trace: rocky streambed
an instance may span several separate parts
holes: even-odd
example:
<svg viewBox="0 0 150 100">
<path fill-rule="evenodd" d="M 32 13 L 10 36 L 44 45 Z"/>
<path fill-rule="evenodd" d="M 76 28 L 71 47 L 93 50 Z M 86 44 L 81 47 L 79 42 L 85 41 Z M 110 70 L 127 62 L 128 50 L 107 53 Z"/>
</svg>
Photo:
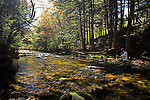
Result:
<svg viewBox="0 0 150 100">
<path fill-rule="evenodd" d="M 142 74 L 144 73 L 139 71 L 137 72 L 133 71 L 132 69 L 127 71 L 123 68 L 118 67 L 117 64 L 113 64 L 108 62 L 103 62 L 97 61 L 90 59 L 81 59 L 76 57 L 68 56 L 61 56 L 48 53 L 42 53 L 34 51 L 30 51 L 22 50 L 20 53 L 20 59 L 14 60 L 14 66 L 18 66 L 18 70 L 15 76 L 15 81 L 10 81 L 9 84 L 10 89 L 8 90 L 10 94 L 8 94 L 9 99 L 16 99 L 20 100 L 25 99 L 31 100 L 29 99 L 52 100 L 60 100 L 58 99 L 67 100 L 105 100 L 103 99 L 112 100 L 112 99 L 125 100 L 131 99 L 133 100 L 142 99 L 142 100 L 150 98 L 150 79 L 146 76 L 150 73 Z M 0 91 L 0 95 L 2 95 L 4 91 Z"/>
</svg>

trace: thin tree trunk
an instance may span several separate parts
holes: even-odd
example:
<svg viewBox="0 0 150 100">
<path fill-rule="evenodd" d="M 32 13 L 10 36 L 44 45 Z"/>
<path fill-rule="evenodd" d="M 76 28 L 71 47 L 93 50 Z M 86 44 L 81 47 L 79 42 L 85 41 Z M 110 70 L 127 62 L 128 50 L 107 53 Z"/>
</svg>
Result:
<svg viewBox="0 0 150 100">
<path fill-rule="evenodd" d="M 127 3 L 130 3 L 128 5 L 130 6 L 129 10 L 130 8 L 130 12 L 128 16 L 128 30 L 126 40 L 126 48 L 129 53 L 130 53 L 130 37 L 131 31 L 132 23 L 134 12 L 133 13 L 134 5 L 135 1 L 133 0 L 129 0 L 131 1 Z"/>
<path fill-rule="evenodd" d="M 105 28 L 105 34 L 106 36 L 107 24 L 107 12 L 106 14 L 107 10 L 106 5 L 106 0 L 104 0 L 105 6 L 105 11 L 106 11 L 104 16 Z"/>
<path fill-rule="evenodd" d="M 80 22 L 80 28 L 81 38 L 83 51 L 85 48 L 85 44 L 83 35 L 82 28 L 82 22 L 81 9 L 81 5 L 79 3 L 79 10 Z"/>
<path fill-rule="evenodd" d="M 92 44 L 91 33 L 91 21 L 90 12 L 89 15 L 89 33 L 90 45 Z"/>
<path fill-rule="evenodd" d="M 85 17 L 86 16 L 85 11 L 85 0 L 83 0 L 83 5 L 84 3 L 83 7 L 84 5 L 83 14 L 84 19 L 83 17 L 84 21 L 84 27 L 83 32 L 84 30 L 83 38 L 84 46 L 83 47 L 83 51 L 87 50 L 86 49 L 85 42 L 85 31 L 86 25 L 85 27 L 86 22 Z"/>
<path fill-rule="evenodd" d="M 120 0 L 120 4 L 121 6 L 120 10 L 121 16 L 120 15 L 121 20 L 120 29 L 122 33 L 123 23 L 123 9 L 122 0 Z"/>
<path fill-rule="evenodd" d="M 136 22 L 138 22 L 139 16 L 138 18 L 139 13 L 137 12 L 136 18 Z M 139 9 L 139 0 L 137 0 L 137 9 Z"/>
<path fill-rule="evenodd" d="M 113 23 L 112 18 L 113 20 L 113 7 L 112 0 L 109 0 L 109 6 L 110 4 L 109 8 L 109 12 L 110 12 L 109 16 L 110 22 L 109 27 L 110 25 L 109 38 L 109 46 L 110 48 L 112 44 L 112 40 L 113 30 L 113 26 L 112 28 Z"/>
<path fill-rule="evenodd" d="M 124 0 L 124 4 L 123 11 L 123 17 L 124 19 L 125 12 L 126 0 Z"/>
<path fill-rule="evenodd" d="M 88 18 L 86 16 L 86 27 L 87 31 L 86 29 L 87 35 L 87 46 L 89 44 L 89 40 L 88 27 Z"/>
<path fill-rule="evenodd" d="M 92 0 L 91 1 L 91 41 L 92 51 L 94 48 L 94 14 L 93 10 L 94 6 L 94 0 L 93 1 L 92 3 Z"/>
<path fill-rule="evenodd" d="M 132 9 L 132 22 L 134 26 L 135 21 L 134 20 L 135 16 L 134 16 L 135 4 L 135 0 L 133 0 L 132 7 L 131 11 Z"/>
<path fill-rule="evenodd" d="M 100 21 L 100 29 L 99 27 L 100 32 L 99 36 L 102 36 L 103 28 L 103 22 L 101 18 Z"/>
<path fill-rule="evenodd" d="M 109 21 L 109 15 L 108 17 L 109 12 L 107 11 L 109 11 L 108 7 L 108 3 L 107 2 L 106 9 L 106 14 L 107 26 L 108 33 L 107 34 L 111 33 L 110 32 L 110 31 L 109 28 L 110 30 Z M 110 38 L 108 36 L 110 35 L 106 35 L 106 39 Z"/>
<path fill-rule="evenodd" d="M 147 10 L 146 17 L 147 20 L 149 17 L 149 10 Z M 146 0 L 146 4 L 148 5 L 150 1 L 148 0 Z"/>
<path fill-rule="evenodd" d="M 131 0 L 128 0 L 128 29 L 126 39 L 126 41 L 125 46 L 127 47 L 125 47 L 128 52 L 129 52 L 129 50 L 130 44 L 129 46 L 130 42 L 129 40 L 131 39 L 129 39 L 130 37 L 129 38 L 131 31 L 131 26 L 132 20 L 130 14 L 132 12 L 129 12 L 130 8 L 130 4 L 129 1 Z"/>
<path fill-rule="evenodd" d="M 114 42 L 113 40 L 114 46 L 115 48 L 116 46 L 116 39 L 117 31 L 118 19 L 118 5 L 117 0 L 115 0 L 115 28 L 114 29 L 115 31 L 113 35 Z"/>
</svg>

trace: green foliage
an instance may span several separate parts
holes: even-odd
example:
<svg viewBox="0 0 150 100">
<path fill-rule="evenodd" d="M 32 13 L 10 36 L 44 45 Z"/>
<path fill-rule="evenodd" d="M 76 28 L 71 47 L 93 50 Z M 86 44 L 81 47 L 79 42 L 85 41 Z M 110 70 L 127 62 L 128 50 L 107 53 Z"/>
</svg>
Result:
<svg viewBox="0 0 150 100">
<path fill-rule="evenodd" d="M 1 26 L 0 31 L 0 44 L 4 44 L 7 48 L 8 50 L 12 48 L 18 48 L 19 45 L 15 44 L 20 41 L 22 37 L 23 39 L 23 35 L 27 29 L 29 24 L 30 24 L 30 20 L 28 20 L 27 15 L 28 17 L 29 13 L 27 10 L 31 7 L 27 7 L 27 2 L 22 2 L 19 0 L 2 0 L 4 1 L 0 1 L 0 28 Z"/>
</svg>

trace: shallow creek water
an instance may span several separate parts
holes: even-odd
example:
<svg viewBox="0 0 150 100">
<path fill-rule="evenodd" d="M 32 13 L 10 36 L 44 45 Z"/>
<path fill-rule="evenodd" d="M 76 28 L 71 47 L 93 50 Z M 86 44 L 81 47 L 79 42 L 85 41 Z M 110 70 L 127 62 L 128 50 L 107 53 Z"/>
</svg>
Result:
<svg viewBox="0 0 150 100">
<path fill-rule="evenodd" d="M 87 65 L 83 64 L 81 64 L 77 61 L 74 59 L 71 61 L 70 57 L 66 56 L 61 56 L 50 54 L 45 54 L 47 55 L 45 58 L 44 53 L 43 53 L 38 54 L 37 52 L 35 56 L 35 54 L 33 55 L 21 57 L 19 60 L 16 60 L 14 61 L 19 67 L 15 77 L 17 84 L 13 85 L 16 86 L 16 89 L 20 89 L 26 91 L 24 92 L 29 92 L 41 89 L 51 89 L 54 91 L 58 91 L 63 93 L 71 91 L 80 91 L 86 89 L 86 86 L 90 86 L 92 85 L 91 82 L 86 83 L 91 79 L 95 79 L 101 76 L 103 74 L 101 73 L 96 73 L 97 70 L 94 69 L 88 70 Z M 39 55 L 43 55 L 41 56 L 39 58 Z"/>
<path fill-rule="evenodd" d="M 93 97 L 97 99 L 97 100 L 102 99 L 112 100 L 112 98 L 115 100 L 123 100 L 134 99 L 132 100 L 141 99 L 146 99 L 150 98 L 149 94 L 150 92 L 150 81 L 147 79 L 141 78 L 141 75 L 136 73 L 124 73 L 116 75 L 112 73 L 108 73 L 103 66 L 99 65 L 95 66 L 93 66 L 92 60 L 74 58 L 70 56 L 63 56 L 55 55 L 47 53 L 43 53 L 32 51 L 20 51 L 21 55 L 20 59 L 16 60 L 14 60 L 14 64 L 19 67 L 15 77 L 16 82 L 11 84 L 11 86 L 15 88 L 15 90 L 29 94 L 30 93 L 35 93 L 36 95 L 36 91 L 41 91 L 39 90 L 47 89 L 52 92 L 55 93 L 62 93 L 81 91 L 92 94 Z"/>
</svg>

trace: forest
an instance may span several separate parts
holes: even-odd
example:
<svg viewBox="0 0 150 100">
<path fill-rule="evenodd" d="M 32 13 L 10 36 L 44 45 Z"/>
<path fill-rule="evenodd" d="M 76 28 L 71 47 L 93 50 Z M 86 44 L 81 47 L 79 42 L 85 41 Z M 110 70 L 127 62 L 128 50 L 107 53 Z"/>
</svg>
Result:
<svg viewBox="0 0 150 100">
<path fill-rule="evenodd" d="M 0 0 L 0 100 L 13 100 L 11 99 L 22 100 L 60 100 L 113 100 L 129 100 L 127 99 L 136 100 L 146 100 L 150 98 L 150 53 L 150 0 L 46 0 L 47 7 L 42 8 L 42 6 L 37 7 L 36 1 L 42 4 L 43 0 Z M 122 48 L 126 51 L 128 55 L 127 61 L 122 61 Z M 42 9 L 41 15 L 37 17 L 38 9 Z"/>
</svg>

